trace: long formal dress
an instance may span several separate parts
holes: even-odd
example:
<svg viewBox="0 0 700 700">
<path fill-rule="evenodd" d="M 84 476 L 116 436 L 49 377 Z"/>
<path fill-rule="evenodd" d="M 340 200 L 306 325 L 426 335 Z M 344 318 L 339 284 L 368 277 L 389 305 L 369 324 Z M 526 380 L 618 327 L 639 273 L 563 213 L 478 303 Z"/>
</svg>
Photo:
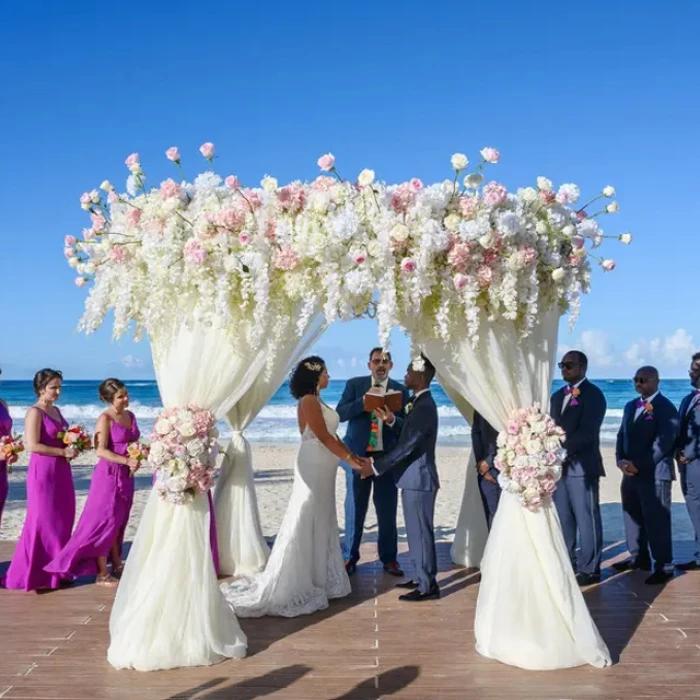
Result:
<svg viewBox="0 0 700 700">
<path fill-rule="evenodd" d="M 4 461 L 0 461 L 0 526 L 1 524 L 2 516 L 9 489 L 8 482 L 7 463 Z M 9 436 L 12 430 L 13 421 L 6 406 L 0 401 L 0 437 Z"/>
<path fill-rule="evenodd" d="M 74 576 L 93 575 L 97 573 L 96 561 L 97 557 L 108 557 L 116 539 L 121 547 L 134 496 L 134 481 L 128 466 L 104 459 L 99 460 L 93 472 L 87 499 L 77 527 L 69 541 L 45 569 L 49 573 Z M 126 456 L 128 445 L 141 437 L 135 416 L 130 413 L 131 425 L 127 428 L 115 421 L 111 422 L 107 449 L 121 456 Z"/>
<path fill-rule="evenodd" d="M 295 617 L 327 608 L 331 599 L 347 596 L 352 591 L 341 552 L 335 502 L 335 487 L 338 459 L 321 443 L 308 426 L 304 431 L 296 462 L 292 494 L 279 533 L 264 571 L 220 586 L 225 598 L 233 605 L 235 613 L 241 617 L 258 617 L 266 615 Z M 329 433 L 336 433 L 339 423 L 338 413 L 324 404 L 320 404 Z"/>
<path fill-rule="evenodd" d="M 24 526 L 4 582 L 6 588 L 29 591 L 45 588 L 57 589 L 66 576 L 46 572 L 45 568 L 61 550 L 70 538 L 75 516 L 75 494 L 70 463 L 63 457 L 34 454 L 30 458 L 27 476 L 27 510 Z M 40 436 L 41 445 L 60 448 L 64 445 L 57 435 L 69 427 L 63 416 L 58 420 L 41 410 L 42 418 Z"/>
</svg>

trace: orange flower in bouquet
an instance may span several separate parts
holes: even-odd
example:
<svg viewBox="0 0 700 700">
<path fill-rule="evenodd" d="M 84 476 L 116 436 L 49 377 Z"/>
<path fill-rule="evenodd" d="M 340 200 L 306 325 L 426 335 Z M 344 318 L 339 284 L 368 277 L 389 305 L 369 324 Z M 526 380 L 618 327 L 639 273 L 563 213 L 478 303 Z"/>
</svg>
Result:
<svg viewBox="0 0 700 700">
<path fill-rule="evenodd" d="M 133 476 L 136 470 L 141 466 L 141 462 L 147 460 L 150 451 L 149 447 L 146 443 L 139 441 L 131 442 L 127 447 L 127 456 L 132 459 L 134 459 L 139 463 L 139 467 L 132 469 L 130 475 Z"/>
<path fill-rule="evenodd" d="M 57 437 L 67 446 L 73 447 L 79 454 L 92 448 L 92 440 L 90 435 L 82 425 L 72 425 L 65 431 L 58 433 Z"/>
<path fill-rule="evenodd" d="M 0 436 L 0 461 L 4 461 L 8 463 L 7 468 L 8 473 L 12 473 L 11 462 L 17 461 L 12 459 L 12 457 L 16 457 L 19 453 L 23 452 L 25 448 L 22 436 L 17 434 L 13 435 Z"/>
</svg>

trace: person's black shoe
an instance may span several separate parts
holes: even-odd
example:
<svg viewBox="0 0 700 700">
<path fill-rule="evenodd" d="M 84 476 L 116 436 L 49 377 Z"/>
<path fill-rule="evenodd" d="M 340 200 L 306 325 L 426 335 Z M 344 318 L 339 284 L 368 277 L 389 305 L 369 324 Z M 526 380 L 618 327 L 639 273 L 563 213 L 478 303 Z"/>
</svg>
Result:
<svg viewBox="0 0 700 700">
<path fill-rule="evenodd" d="M 594 585 L 600 583 L 601 577 L 600 575 L 595 575 L 584 573 L 578 573 L 576 576 L 577 583 L 581 586 L 587 586 Z"/>
<path fill-rule="evenodd" d="M 357 567 L 357 566 L 356 562 L 348 561 L 349 562 L 345 562 L 345 568 L 348 575 L 349 576 L 351 576 L 355 574 Z"/>
<path fill-rule="evenodd" d="M 700 564 L 694 560 L 688 562 L 676 564 L 675 569 L 682 571 L 687 571 L 700 569 Z"/>
<path fill-rule="evenodd" d="M 645 571 L 651 571 L 651 564 L 647 562 L 640 562 L 636 560 L 629 559 L 624 561 L 612 564 L 612 568 L 619 572 L 632 571 L 638 570 Z"/>
<path fill-rule="evenodd" d="M 396 588 L 409 589 L 413 590 L 414 589 L 418 588 L 419 584 L 412 580 L 396 584 Z"/>
<path fill-rule="evenodd" d="M 435 587 L 425 594 L 416 589 L 406 594 L 399 596 L 399 600 L 407 602 L 417 602 L 440 599 L 440 591 L 438 587 Z"/>
<path fill-rule="evenodd" d="M 657 570 L 650 576 L 645 580 L 645 584 L 652 585 L 660 585 L 665 583 L 674 577 L 672 572 L 667 572 L 663 570 Z"/>
</svg>

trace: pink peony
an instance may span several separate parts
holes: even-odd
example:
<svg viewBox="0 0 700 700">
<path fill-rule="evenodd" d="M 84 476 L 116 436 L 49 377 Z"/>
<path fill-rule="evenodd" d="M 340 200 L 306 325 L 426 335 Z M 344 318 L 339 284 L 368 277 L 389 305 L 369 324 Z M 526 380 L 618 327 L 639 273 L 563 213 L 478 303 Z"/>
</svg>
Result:
<svg viewBox="0 0 700 700">
<path fill-rule="evenodd" d="M 274 264 L 276 268 L 285 271 L 294 269 L 300 264 L 301 260 L 294 251 L 294 250 L 286 246 L 285 246 L 275 252 L 274 259 Z"/>
<path fill-rule="evenodd" d="M 74 236 L 70 235 L 66 235 L 64 239 L 64 245 L 67 246 L 73 246 L 77 243 L 77 239 Z"/>
<path fill-rule="evenodd" d="M 406 274 L 410 274 L 414 272 L 416 268 L 416 263 L 414 259 L 408 257 L 402 259 L 401 264 L 401 271 Z"/>
<path fill-rule="evenodd" d="M 409 183 L 409 184 L 414 190 L 418 191 L 423 189 L 424 185 L 422 181 L 418 178 L 412 178 Z"/>
<path fill-rule="evenodd" d="M 175 163 L 180 163 L 180 154 L 178 148 L 174 146 L 167 149 L 165 153 L 167 159 Z"/>
<path fill-rule="evenodd" d="M 296 183 L 283 187 L 277 191 L 277 201 L 281 210 L 288 213 L 293 214 L 300 212 L 304 206 L 306 197 L 306 193 L 303 185 Z"/>
<path fill-rule="evenodd" d="M 471 257 L 471 246 L 467 243 L 460 242 L 455 244 L 448 254 L 448 263 L 459 272 L 465 272 Z"/>
<path fill-rule="evenodd" d="M 537 251 L 532 247 L 520 247 L 519 250 L 523 254 L 525 261 L 526 265 L 532 264 L 537 261 L 538 255 Z"/>
<path fill-rule="evenodd" d="M 333 178 L 328 176 L 318 176 L 311 184 L 311 189 L 319 191 L 327 191 L 336 184 L 337 181 Z"/>
<path fill-rule="evenodd" d="M 201 145 L 199 150 L 203 157 L 211 161 L 214 155 L 215 149 L 214 144 L 210 142 L 206 142 Z"/>
<path fill-rule="evenodd" d="M 317 162 L 318 167 L 322 170 L 328 172 L 333 170 L 335 166 L 335 158 L 332 153 L 327 153 L 319 158 Z"/>
<path fill-rule="evenodd" d="M 615 264 L 614 260 L 610 259 L 603 259 L 600 263 L 601 267 L 606 271 L 610 271 L 614 270 L 616 265 Z"/>
<path fill-rule="evenodd" d="M 77 277 L 75 280 L 75 285 L 80 288 L 82 288 L 88 282 L 87 278 L 83 277 Z"/>
<path fill-rule="evenodd" d="M 228 208 L 220 211 L 215 218 L 216 223 L 222 227 L 234 231 L 239 231 L 245 223 L 245 213 L 236 208 Z"/>
<path fill-rule="evenodd" d="M 485 265 L 483 265 L 478 268 L 477 273 L 477 278 L 481 286 L 487 287 L 492 282 L 493 272 L 491 268 Z"/>
<path fill-rule="evenodd" d="M 247 231 L 241 231 L 238 237 L 239 243 L 244 246 L 245 246 L 249 244 L 251 240 L 251 236 L 249 232 Z"/>
<path fill-rule="evenodd" d="M 110 251 L 110 259 L 117 264 L 122 264 L 126 262 L 127 258 L 127 254 L 126 250 L 123 246 L 115 245 Z"/>
<path fill-rule="evenodd" d="M 414 202 L 416 197 L 416 190 L 409 185 L 401 184 L 392 194 L 390 204 L 394 210 L 400 213 L 405 213 Z"/>
<path fill-rule="evenodd" d="M 461 197 L 459 201 L 460 210 L 463 216 L 468 219 L 473 218 L 476 213 L 478 209 L 479 201 L 477 196 L 471 196 L 469 197 Z"/>
<path fill-rule="evenodd" d="M 126 158 L 125 163 L 126 166 L 131 169 L 134 166 L 140 165 L 140 157 L 138 153 L 132 153 Z"/>
<path fill-rule="evenodd" d="M 551 204 L 556 200 L 556 196 L 554 192 L 550 190 L 540 190 L 538 194 L 541 203 L 547 206 Z"/>
<path fill-rule="evenodd" d="M 453 279 L 454 285 L 457 290 L 462 290 L 467 285 L 469 280 L 468 276 L 464 275 L 465 274 L 457 273 Z"/>
<path fill-rule="evenodd" d="M 481 149 L 480 153 L 484 161 L 489 163 L 494 164 L 498 162 L 500 158 L 500 153 L 497 149 L 488 147 Z"/>
<path fill-rule="evenodd" d="M 231 175 L 225 178 L 225 184 L 231 189 L 240 189 L 240 184 L 239 180 L 235 175 Z"/>
<path fill-rule="evenodd" d="M 199 240 L 192 238 L 187 241 L 184 247 L 184 258 L 196 264 L 202 264 L 206 258 L 206 251 Z"/>
<path fill-rule="evenodd" d="M 507 201 L 507 189 L 500 183 L 493 181 L 484 186 L 482 194 L 484 203 L 488 206 L 495 207 Z"/>
<path fill-rule="evenodd" d="M 272 220 L 267 222 L 266 228 L 264 232 L 264 237 L 268 240 L 273 242 L 276 238 L 276 221 Z"/>
<path fill-rule="evenodd" d="M 161 196 L 164 200 L 172 198 L 176 198 L 180 196 L 181 192 L 181 186 L 172 179 L 167 180 L 162 182 L 160 188 Z"/>
<path fill-rule="evenodd" d="M 142 210 L 135 208 L 131 208 L 127 211 L 126 218 L 128 223 L 132 226 L 136 226 L 139 224 L 142 214 Z"/>
</svg>

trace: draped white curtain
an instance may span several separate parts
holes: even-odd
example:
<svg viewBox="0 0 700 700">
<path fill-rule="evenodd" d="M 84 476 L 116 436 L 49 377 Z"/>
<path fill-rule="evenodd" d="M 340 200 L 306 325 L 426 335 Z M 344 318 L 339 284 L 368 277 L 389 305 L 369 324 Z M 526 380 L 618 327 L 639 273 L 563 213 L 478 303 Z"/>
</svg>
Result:
<svg viewBox="0 0 700 700">
<path fill-rule="evenodd" d="M 237 395 L 235 402 L 229 402 L 229 407 L 226 411 L 226 419 L 233 429 L 233 436 L 225 455 L 214 495 L 214 508 L 216 517 L 220 570 L 222 575 L 250 575 L 264 569 L 269 553 L 269 549 L 261 533 L 253 480 L 252 460 L 250 444 L 243 434 L 246 428 L 268 402 L 294 366 L 326 329 L 325 318 L 320 313 L 313 316 L 302 338 L 294 335 L 259 353 L 254 364 L 266 363 L 269 352 L 274 351 L 272 363 L 261 368 L 242 394 Z M 233 372 L 240 372 L 253 358 L 240 356 L 235 359 Z"/>
<path fill-rule="evenodd" d="M 475 621 L 476 649 L 483 655 L 520 668 L 544 670 L 589 664 L 600 667 L 610 664 L 610 655 L 593 622 L 575 578 L 554 505 L 550 501 L 536 512 L 526 511 L 514 495 L 503 492 L 481 563 L 481 579 Z M 557 340 L 559 313 L 555 308 L 543 315 L 529 338 L 521 339 L 513 323 L 501 320 L 482 322 L 479 344 L 475 347 L 466 338 L 455 347 L 447 348 L 441 341 L 411 333 L 414 339 L 436 367 L 450 394 L 458 395 L 471 405 L 499 432 L 503 430 L 511 411 L 538 403 L 547 411 Z M 473 536 L 468 528 L 480 529 L 479 518 L 464 515 L 467 541 Z M 473 509 L 481 510 L 475 499 Z M 474 534 L 474 554 L 478 550 Z"/>
</svg>

